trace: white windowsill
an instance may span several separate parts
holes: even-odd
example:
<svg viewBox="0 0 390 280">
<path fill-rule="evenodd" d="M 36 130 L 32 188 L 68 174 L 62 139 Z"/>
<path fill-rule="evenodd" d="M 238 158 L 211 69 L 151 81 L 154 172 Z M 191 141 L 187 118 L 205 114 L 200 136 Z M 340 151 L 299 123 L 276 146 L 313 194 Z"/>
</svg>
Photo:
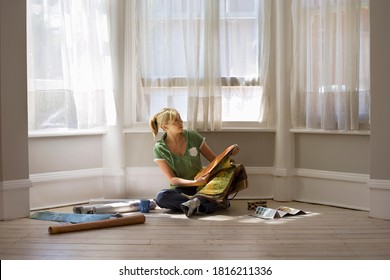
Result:
<svg viewBox="0 0 390 280">
<path fill-rule="evenodd" d="M 325 134 L 344 135 L 370 135 L 370 131 L 368 130 L 356 130 L 352 131 L 344 130 L 332 130 L 314 129 L 290 129 L 290 132 L 298 134 Z"/>
<path fill-rule="evenodd" d="M 277 131 L 273 128 L 269 128 L 249 127 L 230 127 L 228 128 L 222 128 L 221 130 L 215 131 L 206 131 L 196 130 L 199 132 L 219 132 L 217 133 L 226 132 L 273 132 Z M 132 128 L 127 128 L 123 129 L 123 133 L 125 134 L 138 133 L 152 133 L 150 128 L 136 127 Z M 161 133 L 161 128 L 160 131 Z"/>
<path fill-rule="evenodd" d="M 221 128 L 223 129 L 219 132 L 275 132 L 276 130 L 277 129 L 273 128 L 255 127 L 224 127 L 226 128 Z"/>
<path fill-rule="evenodd" d="M 30 131 L 29 130 L 28 137 L 31 138 L 35 138 L 54 137 L 58 137 L 79 136 L 101 135 L 102 135 L 106 133 L 108 131 L 104 128 L 97 128 L 95 129 L 76 129 L 72 130 L 68 129 L 57 129 Z"/>
</svg>

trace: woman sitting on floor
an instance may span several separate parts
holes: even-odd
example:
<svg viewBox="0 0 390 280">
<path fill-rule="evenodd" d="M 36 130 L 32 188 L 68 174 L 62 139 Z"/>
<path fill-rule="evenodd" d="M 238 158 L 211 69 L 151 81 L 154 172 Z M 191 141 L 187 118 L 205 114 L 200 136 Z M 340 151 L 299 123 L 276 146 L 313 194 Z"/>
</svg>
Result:
<svg viewBox="0 0 390 280">
<path fill-rule="evenodd" d="M 201 213 L 205 214 L 214 212 L 219 208 L 225 208 L 229 207 L 229 202 L 227 199 L 221 203 L 200 196 L 191 199 L 197 192 L 198 187 L 206 185 L 208 181 L 210 174 L 206 174 L 194 180 L 196 174 L 202 169 L 201 158 L 201 153 L 210 163 L 216 156 L 207 144 L 204 137 L 195 131 L 187 130 L 183 128 L 183 122 L 178 111 L 172 108 L 165 108 L 154 116 L 150 121 L 150 126 L 155 139 L 160 128 L 165 132 L 161 139 L 156 142 L 154 148 L 154 159 L 170 183 L 171 188 L 160 191 L 157 196 L 156 200 L 158 207 L 179 211 L 183 211 L 188 218 L 193 214 Z M 239 152 L 238 145 L 232 152 L 232 156 Z"/>
</svg>

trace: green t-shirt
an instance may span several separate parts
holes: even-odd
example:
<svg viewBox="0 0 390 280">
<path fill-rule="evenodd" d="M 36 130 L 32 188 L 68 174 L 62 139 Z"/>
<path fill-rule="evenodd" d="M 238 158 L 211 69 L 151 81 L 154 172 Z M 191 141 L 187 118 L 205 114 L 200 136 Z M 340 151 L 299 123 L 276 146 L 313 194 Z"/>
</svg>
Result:
<svg viewBox="0 0 390 280">
<path fill-rule="evenodd" d="M 182 130 L 186 141 L 186 150 L 183 156 L 180 156 L 170 152 L 164 140 L 167 136 L 165 133 L 162 137 L 161 140 L 157 141 L 154 147 L 154 161 L 165 160 L 174 172 L 176 176 L 182 178 L 190 180 L 194 179 L 195 176 L 202 168 L 200 153 L 200 149 L 203 144 L 205 139 L 198 133 L 195 131 Z"/>
</svg>

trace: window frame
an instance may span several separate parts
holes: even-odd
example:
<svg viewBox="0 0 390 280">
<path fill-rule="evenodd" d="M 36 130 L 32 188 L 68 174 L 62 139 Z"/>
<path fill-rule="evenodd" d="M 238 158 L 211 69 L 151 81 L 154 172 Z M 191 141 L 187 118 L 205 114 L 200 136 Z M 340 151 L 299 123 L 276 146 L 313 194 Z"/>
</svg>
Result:
<svg viewBox="0 0 390 280">
<path fill-rule="evenodd" d="M 131 94 L 136 92 L 136 84 L 137 82 L 134 75 L 130 75 L 131 78 L 129 83 L 124 82 L 127 85 L 132 84 L 125 94 L 125 118 L 124 132 L 130 132 L 145 131 L 149 130 L 149 126 L 148 122 L 137 122 L 136 111 L 137 98 L 135 94 Z M 241 131 L 245 130 L 254 131 L 275 131 L 274 124 L 263 124 L 258 121 L 236 121 L 222 120 L 222 131 Z M 129 49 L 131 50 L 127 55 L 129 61 L 135 54 L 135 49 L 134 40 L 126 39 L 127 43 L 131 45 Z M 129 39 L 136 32 L 134 28 L 136 24 L 133 16 L 131 19 L 126 19 L 130 26 Z M 253 18 L 256 16 L 253 12 L 250 14 L 237 12 L 237 18 Z M 135 65 L 133 60 L 132 63 L 132 69 L 126 70 L 130 73 L 134 74 L 135 70 L 134 69 Z M 221 15 L 221 20 L 226 20 L 226 14 Z M 233 77 L 238 80 L 243 80 L 241 77 Z M 130 4 L 133 10 L 135 8 L 135 4 Z M 256 7 L 259 5 L 258 2 L 254 1 Z M 264 96 L 258 96 L 260 100 L 264 98 Z M 158 14 L 154 20 L 158 20 Z M 176 18 L 180 18 L 180 15 L 176 15 Z M 227 13 L 231 15 L 232 13 L 228 11 Z M 268 123 L 274 122 L 272 120 Z M 141 78 L 145 80 L 145 77 Z M 247 86 L 251 88 L 251 85 Z M 186 121 L 184 123 L 186 126 Z"/>
</svg>

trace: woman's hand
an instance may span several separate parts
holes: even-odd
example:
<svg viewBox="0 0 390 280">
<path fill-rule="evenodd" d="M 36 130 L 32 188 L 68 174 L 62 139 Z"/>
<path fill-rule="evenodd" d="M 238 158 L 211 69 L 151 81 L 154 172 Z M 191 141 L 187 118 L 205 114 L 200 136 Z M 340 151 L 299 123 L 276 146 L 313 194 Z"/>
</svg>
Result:
<svg viewBox="0 0 390 280">
<path fill-rule="evenodd" d="M 195 184 L 198 186 L 206 185 L 208 183 L 208 179 L 210 175 L 210 173 L 207 173 L 201 176 L 196 179 L 195 180 Z"/>
</svg>

